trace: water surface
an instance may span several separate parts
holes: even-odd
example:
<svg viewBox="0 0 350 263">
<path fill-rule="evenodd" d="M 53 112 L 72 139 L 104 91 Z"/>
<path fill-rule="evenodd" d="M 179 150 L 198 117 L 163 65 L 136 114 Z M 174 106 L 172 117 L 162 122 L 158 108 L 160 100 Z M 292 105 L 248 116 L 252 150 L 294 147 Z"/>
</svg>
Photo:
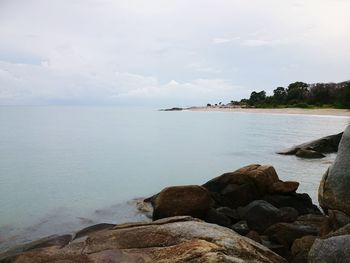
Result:
<svg viewBox="0 0 350 263">
<path fill-rule="evenodd" d="M 137 197 L 150 195 L 169 185 L 201 184 L 216 176 L 252 163 L 270 164 L 275 167 L 281 179 L 300 181 L 300 192 L 307 192 L 317 202 L 317 190 L 320 178 L 334 158 L 334 153 L 321 160 L 305 160 L 292 156 L 282 156 L 274 153 L 279 150 L 310 140 L 342 131 L 350 120 L 344 117 L 220 112 L 163 112 L 152 109 L 137 109 L 110 107 L 55 107 L 0 107 L 0 242 L 5 246 L 58 232 L 64 232 L 97 222 L 113 222 L 118 223 L 145 219 L 127 201 Z"/>
</svg>

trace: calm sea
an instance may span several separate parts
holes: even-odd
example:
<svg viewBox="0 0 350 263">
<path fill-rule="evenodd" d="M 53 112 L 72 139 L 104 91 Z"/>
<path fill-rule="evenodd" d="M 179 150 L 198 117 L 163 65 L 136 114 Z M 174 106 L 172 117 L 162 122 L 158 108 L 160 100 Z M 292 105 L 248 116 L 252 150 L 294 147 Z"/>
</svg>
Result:
<svg viewBox="0 0 350 263">
<path fill-rule="evenodd" d="M 317 189 L 321 177 L 336 155 L 331 155 L 321 160 L 304 160 L 291 156 L 280 156 L 274 152 L 293 145 L 342 131 L 349 122 L 349 118 L 325 116 L 284 115 L 256 113 L 200 112 L 162 112 L 155 109 L 138 109 L 107 107 L 51 107 L 0 107 L 0 247 L 5 248 L 10 245 L 55 233 L 61 233 L 99 222 L 110 222 L 119 223 L 127 221 L 144 220 L 143 215 L 138 214 L 131 200 L 134 198 L 148 196 L 169 185 L 201 184 L 214 177 L 252 163 L 270 164 L 275 167 L 280 177 L 285 180 L 295 180 L 301 182 L 299 191 L 308 193 L 317 202 Z"/>
</svg>

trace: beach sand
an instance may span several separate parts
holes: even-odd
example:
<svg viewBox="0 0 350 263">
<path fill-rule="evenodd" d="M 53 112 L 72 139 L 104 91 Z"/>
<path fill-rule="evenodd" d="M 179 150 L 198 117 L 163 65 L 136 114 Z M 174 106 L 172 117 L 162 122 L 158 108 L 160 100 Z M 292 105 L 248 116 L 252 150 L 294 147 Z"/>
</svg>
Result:
<svg viewBox="0 0 350 263">
<path fill-rule="evenodd" d="M 289 114 L 316 115 L 335 116 L 339 116 L 350 117 L 350 110 L 344 109 L 323 108 L 315 109 L 290 108 L 223 108 L 215 107 L 217 108 L 211 107 L 192 107 L 185 110 L 193 111 L 214 112 L 231 112 L 254 113 L 262 113 L 285 114 Z"/>
</svg>

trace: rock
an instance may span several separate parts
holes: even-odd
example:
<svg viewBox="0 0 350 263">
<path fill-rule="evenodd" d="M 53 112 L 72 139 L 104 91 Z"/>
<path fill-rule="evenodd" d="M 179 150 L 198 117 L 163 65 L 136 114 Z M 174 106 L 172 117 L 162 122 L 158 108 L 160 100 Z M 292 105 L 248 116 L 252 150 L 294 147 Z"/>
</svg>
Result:
<svg viewBox="0 0 350 263">
<path fill-rule="evenodd" d="M 299 183 L 294 181 L 288 181 L 282 182 L 284 181 L 280 181 L 272 184 L 270 188 L 270 193 L 274 194 L 275 193 L 280 193 L 282 194 L 287 193 L 291 193 L 296 192 L 299 186 Z"/>
<path fill-rule="evenodd" d="M 237 207 L 246 205 L 258 198 L 259 198 L 259 195 L 254 184 L 250 183 L 249 183 L 241 185 L 234 184 L 230 184 L 228 185 L 221 191 L 220 204 L 220 205 L 224 205 L 233 208 L 237 208 Z"/>
<path fill-rule="evenodd" d="M 94 232 L 106 229 L 110 229 L 114 227 L 116 225 L 114 224 L 101 223 L 99 224 L 93 225 L 85 228 L 75 233 L 74 239 L 76 239 L 87 235 Z"/>
<path fill-rule="evenodd" d="M 153 220 L 155 220 L 167 217 L 188 215 L 199 218 L 204 218 L 209 210 L 212 204 L 212 200 L 208 191 L 204 187 L 193 185 L 187 186 L 180 186 L 168 187 L 162 190 L 153 200 L 152 204 L 154 208 L 153 215 Z"/>
<path fill-rule="evenodd" d="M 16 256 L 5 258 L 7 262 L 25 263 L 48 262 L 56 263 L 65 262 L 93 262 L 97 263 L 108 262 L 141 262 L 145 263 L 154 262 L 227 262 L 273 263 L 286 262 L 285 260 L 265 247 L 247 238 L 241 236 L 229 229 L 216 225 L 203 222 L 187 217 L 177 217 L 175 218 L 168 218 L 148 223 L 140 223 L 120 225 L 113 228 L 100 231 L 89 234 L 86 240 L 68 244 L 62 248 L 56 246 L 28 251 Z"/>
<path fill-rule="evenodd" d="M 289 207 L 283 207 L 281 208 L 280 209 L 280 221 L 283 222 L 295 222 L 293 221 L 297 220 L 299 214 L 297 210 L 295 208 Z"/>
<path fill-rule="evenodd" d="M 280 210 L 267 202 L 263 200 L 256 200 L 251 203 L 243 208 L 238 208 L 238 212 L 241 218 L 247 221 L 249 228 L 255 230 L 259 233 L 261 233 L 267 228 L 275 223 L 280 221 L 281 217 L 281 213 Z"/>
<path fill-rule="evenodd" d="M 246 221 L 242 220 L 231 226 L 231 229 L 238 233 L 239 234 L 244 236 L 249 233 L 250 230 L 249 229 L 248 225 Z"/>
<path fill-rule="evenodd" d="M 312 213 L 315 214 L 322 214 L 318 207 L 312 203 L 312 201 L 309 195 L 305 193 L 301 194 L 297 193 L 293 193 L 286 195 L 288 194 L 280 195 L 282 194 L 269 195 L 265 195 L 262 200 L 265 200 L 271 204 L 278 208 L 285 207 L 290 207 L 294 208 L 298 211 L 300 215 Z"/>
<path fill-rule="evenodd" d="M 0 262 L 3 263 L 8 263 L 7 258 L 11 258 L 16 256 L 27 251 L 33 250 L 36 249 L 43 249 L 43 248 L 55 246 L 56 247 L 61 248 L 68 244 L 72 239 L 72 235 L 66 234 L 68 235 L 54 235 L 39 239 L 40 240 L 33 241 L 23 245 L 19 245 L 12 248 L 1 254 L 0 255 Z"/>
<path fill-rule="evenodd" d="M 219 206 L 228 206 L 232 208 L 236 208 L 240 206 L 244 206 L 253 201 L 268 193 L 269 187 L 274 183 L 280 181 L 276 172 L 272 166 L 264 166 L 257 164 L 246 166 L 230 173 L 226 173 L 209 181 L 202 186 L 209 190 L 213 194 L 215 194 L 215 199 L 219 202 Z"/>
<path fill-rule="evenodd" d="M 319 202 L 321 207 L 326 211 L 329 209 L 341 211 L 350 216 L 350 150 L 350 126 L 348 126 L 344 133 L 339 145 L 339 150 L 336 158 L 333 164 L 324 175 L 320 184 L 319 191 Z"/>
<path fill-rule="evenodd" d="M 309 263 L 320 263 L 318 262 L 327 263 L 346 263 L 350 262 L 350 235 L 343 235 L 341 236 L 337 236 L 322 240 L 320 239 L 316 239 L 313 245 L 310 250 L 308 260 Z"/>
<path fill-rule="evenodd" d="M 292 245 L 291 250 L 292 258 L 291 262 L 300 263 L 307 263 L 308 255 L 310 249 L 314 242 L 316 238 L 317 237 L 313 236 L 308 235 L 310 236 L 305 236 L 295 240 Z"/>
<path fill-rule="evenodd" d="M 238 222 L 240 218 L 238 212 L 235 210 L 228 207 L 220 207 L 215 210 L 221 214 L 225 215 L 226 217 L 230 218 L 231 222 Z"/>
<path fill-rule="evenodd" d="M 299 149 L 307 149 L 322 153 L 330 153 L 337 152 L 338 150 L 338 146 L 343 133 L 339 133 L 339 134 L 332 135 L 321 138 L 310 142 L 295 146 L 290 149 L 286 150 L 287 151 L 278 152 L 278 154 L 291 155 L 295 155 Z"/>
<path fill-rule="evenodd" d="M 162 109 L 160 110 L 162 111 L 182 111 L 183 109 L 184 108 L 176 107 L 172 107 L 174 108 Z"/>
<path fill-rule="evenodd" d="M 333 230 L 334 229 L 335 230 L 342 227 L 350 223 L 350 217 L 344 213 L 340 211 L 336 210 L 328 210 L 329 220 Z"/>
<path fill-rule="evenodd" d="M 298 157 L 303 158 L 311 159 L 324 158 L 325 156 L 325 155 L 319 152 L 313 150 L 307 149 L 302 148 L 297 151 L 295 155 Z"/>
<path fill-rule="evenodd" d="M 251 239 L 256 242 L 261 244 L 262 242 L 262 240 L 260 236 L 256 231 L 252 230 L 250 231 L 249 231 L 247 235 L 246 236 L 246 237 Z"/>
<path fill-rule="evenodd" d="M 307 235 L 312 235 L 316 236 L 318 234 L 319 230 L 318 228 L 312 225 L 305 224 L 299 223 L 277 223 L 268 228 L 264 233 L 264 234 L 269 236 L 271 238 L 270 239 L 283 245 L 287 248 L 291 248 L 290 247 L 296 239 L 300 238 Z"/>
<path fill-rule="evenodd" d="M 348 224 L 336 230 L 331 232 L 326 235 L 321 237 L 323 239 L 324 239 L 337 236 L 346 235 L 350 235 L 350 224 Z"/>
<path fill-rule="evenodd" d="M 223 214 L 219 213 L 218 211 L 213 208 L 207 212 L 206 218 L 205 216 L 205 221 L 209 223 L 213 223 L 217 224 L 221 226 L 229 227 L 231 225 L 231 221 L 228 217 Z"/>
</svg>

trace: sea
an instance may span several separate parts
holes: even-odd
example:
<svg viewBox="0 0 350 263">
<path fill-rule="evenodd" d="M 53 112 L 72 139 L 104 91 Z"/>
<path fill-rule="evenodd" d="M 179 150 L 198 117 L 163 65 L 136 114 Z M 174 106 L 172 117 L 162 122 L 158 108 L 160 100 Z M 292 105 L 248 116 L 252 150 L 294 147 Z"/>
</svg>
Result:
<svg viewBox="0 0 350 263">
<path fill-rule="evenodd" d="M 116 223 L 145 220 L 146 216 L 137 210 L 135 204 L 137 199 L 150 196 L 167 186 L 197 184 L 202 184 L 214 177 L 253 163 L 273 165 L 282 180 L 292 180 L 300 182 L 299 192 L 306 192 L 317 204 L 317 191 L 321 177 L 335 158 L 336 154 L 329 154 L 326 158 L 311 160 L 301 159 L 294 156 L 283 156 L 275 153 L 291 146 L 343 131 L 350 121 L 348 117 L 238 112 L 160 111 L 155 108 L 137 108 L 102 106 L 1 106 L 0 110 L 0 250 L 5 250 L 14 245 L 31 241 L 48 235 L 69 233 L 86 226 L 103 222 Z"/>
</svg>

